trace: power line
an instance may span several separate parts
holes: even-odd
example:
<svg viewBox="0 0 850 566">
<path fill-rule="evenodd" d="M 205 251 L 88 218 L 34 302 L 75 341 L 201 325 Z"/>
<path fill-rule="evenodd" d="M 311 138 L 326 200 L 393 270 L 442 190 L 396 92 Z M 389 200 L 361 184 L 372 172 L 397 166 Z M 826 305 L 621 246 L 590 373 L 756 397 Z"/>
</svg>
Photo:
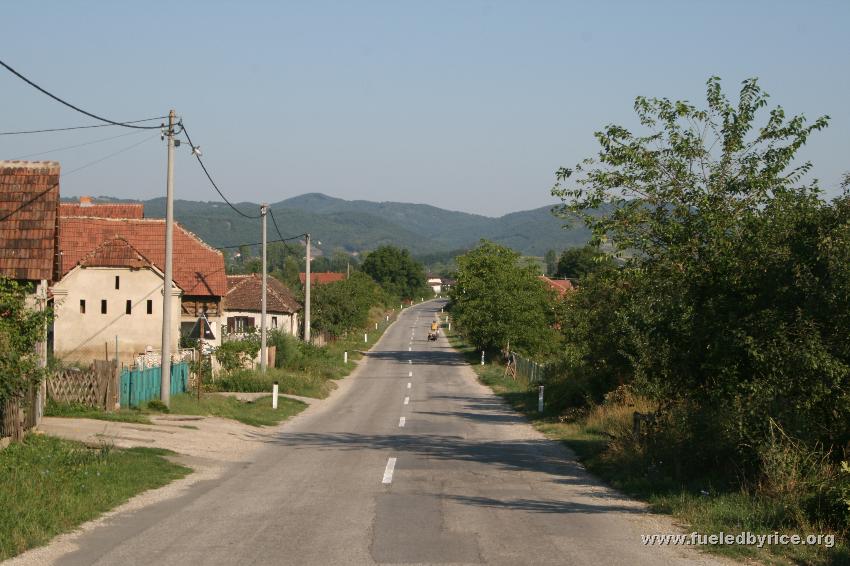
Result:
<svg viewBox="0 0 850 566">
<path fill-rule="evenodd" d="M 115 136 L 108 137 L 74 145 L 66 146 L 49 150 L 20 156 L 11 158 L 11 160 L 19 160 L 42 155 L 88 146 L 107 141 L 134 135 L 138 135 L 145 132 L 141 131 L 135 131 L 126 133 Z"/>
<path fill-rule="evenodd" d="M 193 144 L 188 131 L 182 121 L 179 124 L 186 136 L 188 142 L 192 150 L 192 153 L 196 158 L 212 186 L 228 206 L 240 215 L 246 218 L 253 219 L 257 219 L 261 218 L 261 215 L 249 215 L 239 210 L 226 198 L 213 179 L 202 160 L 196 146 Z"/>
<path fill-rule="evenodd" d="M 25 76 L 14 69 L 6 63 L 0 60 L 0 66 L 4 67 L 10 72 L 31 86 L 49 97 L 66 106 L 78 112 L 90 117 L 112 125 L 136 129 L 159 129 L 161 126 L 142 126 L 129 122 L 119 122 L 108 119 L 84 110 L 72 104 L 53 94 L 32 81 Z"/>
<path fill-rule="evenodd" d="M 42 133 L 58 132 L 107 127 L 115 126 L 117 124 L 106 123 L 108 124 L 99 124 L 78 126 L 57 128 L 30 130 L 0 132 L 0 136 Z M 161 120 L 168 117 L 166 116 L 161 116 L 124 122 L 119 125 L 134 124 L 150 121 Z M 155 127 L 145 128 L 148 129 L 155 129 Z"/>
<path fill-rule="evenodd" d="M 94 165 L 130 150 L 156 137 L 158 137 L 154 135 L 103 157 L 66 172 L 61 172 L 61 179 Z M 31 198 L 25 201 L 2 217 L 0 220 L 2 222 L 8 219 L 15 214 L 32 204 L 51 190 L 59 185 L 58 182 L 51 185 Z"/>
<path fill-rule="evenodd" d="M 263 242 L 256 242 L 254 243 L 245 243 L 236 245 L 226 246 L 221 246 L 214 248 L 220 250 L 231 249 L 235 249 L 239 248 L 243 246 L 261 246 Z M 306 233 L 286 238 L 282 238 L 274 240 L 267 240 L 267 244 L 276 243 L 283 243 L 301 238 L 306 236 Z"/>
</svg>

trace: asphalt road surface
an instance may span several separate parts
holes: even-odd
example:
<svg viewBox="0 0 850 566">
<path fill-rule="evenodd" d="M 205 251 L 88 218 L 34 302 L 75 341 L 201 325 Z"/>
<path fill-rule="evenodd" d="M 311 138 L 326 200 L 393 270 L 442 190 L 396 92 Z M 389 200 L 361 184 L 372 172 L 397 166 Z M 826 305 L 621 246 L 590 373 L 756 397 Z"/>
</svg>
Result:
<svg viewBox="0 0 850 566">
<path fill-rule="evenodd" d="M 428 327 L 443 304 L 433 301 L 406 310 L 379 342 L 355 374 L 347 379 L 328 402 L 312 407 L 282 428 L 280 434 L 247 463 L 237 466 L 218 480 L 197 484 L 185 496 L 119 515 L 79 538 L 79 550 L 61 558 L 59 565 L 187 565 L 482 564 L 707 564 L 713 560 L 688 548 L 642 546 L 639 535 L 671 531 L 670 521 L 646 514 L 643 508 L 599 484 L 558 444 L 546 440 L 475 380 L 475 375 L 441 336 L 436 343 L 427 341 Z"/>
</svg>

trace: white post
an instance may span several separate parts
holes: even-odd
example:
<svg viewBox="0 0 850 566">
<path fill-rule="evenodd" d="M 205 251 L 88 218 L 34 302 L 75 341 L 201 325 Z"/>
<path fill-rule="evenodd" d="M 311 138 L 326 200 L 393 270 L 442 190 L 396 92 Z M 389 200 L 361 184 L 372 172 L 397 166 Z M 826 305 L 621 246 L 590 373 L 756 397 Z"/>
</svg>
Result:
<svg viewBox="0 0 850 566">
<path fill-rule="evenodd" d="M 272 399 L 272 407 L 273 409 L 277 409 L 278 405 L 278 400 L 279 388 L 278 383 L 276 380 L 273 384 Z"/>
<path fill-rule="evenodd" d="M 368 338 L 367 333 L 364 333 L 364 343 L 367 343 L 368 342 Z"/>
<path fill-rule="evenodd" d="M 344 353 L 344 363 L 347 364 L 348 362 L 348 353 L 346 350 Z"/>
<path fill-rule="evenodd" d="M 378 330 L 378 324 L 376 321 L 375 325 L 375 329 Z"/>
<path fill-rule="evenodd" d="M 388 323 L 389 319 L 389 315 L 386 315 L 386 320 Z"/>
<path fill-rule="evenodd" d="M 539 388 L 538 403 L 538 412 L 542 413 L 543 412 L 544 404 L 544 386 L 540 386 Z"/>
<path fill-rule="evenodd" d="M 168 129 L 166 133 L 167 141 L 167 182 L 165 232 L 165 247 L 163 287 L 162 297 L 163 301 L 162 313 L 161 356 L 161 400 L 165 406 L 170 406 L 171 364 L 171 334 L 172 318 L 171 309 L 173 277 L 172 273 L 173 255 L 173 186 L 174 164 L 174 125 L 176 114 L 173 109 L 169 111 Z"/>
<path fill-rule="evenodd" d="M 267 351 L 267 273 L 267 216 L 268 204 L 261 204 L 260 211 L 262 219 L 262 267 L 261 320 L 261 350 L 260 354 L 261 360 L 261 373 L 267 372 L 267 362 L 268 358 Z"/>
<path fill-rule="evenodd" d="M 305 235 L 306 242 L 305 291 L 305 296 L 304 313 L 305 317 L 304 326 L 304 342 L 311 343 L 311 241 L 310 234 Z"/>
<path fill-rule="evenodd" d="M 485 354 L 483 350 L 481 352 L 481 365 L 483 366 L 485 363 Z"/>
</svg>

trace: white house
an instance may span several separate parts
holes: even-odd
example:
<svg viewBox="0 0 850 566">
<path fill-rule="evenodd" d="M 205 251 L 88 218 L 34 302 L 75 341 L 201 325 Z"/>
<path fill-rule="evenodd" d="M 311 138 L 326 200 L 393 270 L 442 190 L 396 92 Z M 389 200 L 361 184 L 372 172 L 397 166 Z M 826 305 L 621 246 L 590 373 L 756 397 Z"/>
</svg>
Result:
<svg viewBox="0 0 850 566">
<path fill-rule="evenodd" d="M 223 317 L 226 322 L 226 330 L 228 334 L 237 335 L 249 333 L 261 328 L 262 297 L 262 277 L 255 274 L 247 275 L 227 275 L 228 291 L 223 300 Z M 267 293 L 266 324 L 268 330 L 278 330 L 297 337 L 299 328 L 299 313 L 301 306 L 289 289 L 276 278 L 269 276 L 267 280 Z"/>
<path fill-rule="evenodd" d="M 427 279 L 427 285 L 431 287 L 436 295 L 441 294 L 442 290 L 442 279 L 434 276 Z"/>
<path fill-rule="evenodd" d="M 163 273 L 121 236 L 106 241 L 80 260 L 53 288 L 55 318 L 53 336 L 54 355 L 67 361 L 88 363 L 94 359 L 103 359 L 107 352 L 111 359 L 114 355 L 117 341 L 119 362 L 131 364 L 137 354 L 149 348 L 157 349 L 161 348 Z M 172 349 L 177 349 L 179 336 L 181 289 L 172 283 L 170 297 L 172 304 Z"/>
</svg>

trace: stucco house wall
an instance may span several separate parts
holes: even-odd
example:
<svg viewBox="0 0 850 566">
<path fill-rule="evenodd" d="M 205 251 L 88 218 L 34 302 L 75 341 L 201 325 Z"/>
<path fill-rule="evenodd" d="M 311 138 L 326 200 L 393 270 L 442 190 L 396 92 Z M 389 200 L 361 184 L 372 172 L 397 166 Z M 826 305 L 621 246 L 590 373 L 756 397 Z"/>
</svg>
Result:
<svg viewBox="0 0 850 566">
<path fill-rule="evenodd" d="M 266 319 L 267 327 L 268 331 L 277 330 L 290 335 L 298 336 L 298 313 L 287 314 L 267 312 Z M 259 332 L 261 325 L 261 313 L 250 311 L 237 311 L 225 310 L 222 319 L 223 326 L 226 332 L 229 326 L 228 318 L 244 317 L 253 319 L 255 331 Z"/>
<path fill-rule="evenodd" d="M 135 269 L 120 267 L 88 267 L 76 266 L 53 287 L 55 316 L 54 325 L 54 355 L 66 361 L 88 363 L 94 359 L 104 359 L 107 344 L 110 358 L 114 355 L 116 335 L 118 338 L 118 354 L 120 362 L 130 364 L 137 353 L 142 353 L 149 346 L 158 351 L 161 347 L 163 274 L 152 268 Z M 181 290 L 172 284 L 172 351 L 176 351 L 179 339 Z M 101 313 L 101 303 L 106 300 L 106 314 Z M 131 306 L 129 315 L 126 311 L 128 299 Z M 85 300 L 85 312 L 81 312 L 81 303 Z M 148 301 L 152 311 L 148 315 Z"/>
</svg>

